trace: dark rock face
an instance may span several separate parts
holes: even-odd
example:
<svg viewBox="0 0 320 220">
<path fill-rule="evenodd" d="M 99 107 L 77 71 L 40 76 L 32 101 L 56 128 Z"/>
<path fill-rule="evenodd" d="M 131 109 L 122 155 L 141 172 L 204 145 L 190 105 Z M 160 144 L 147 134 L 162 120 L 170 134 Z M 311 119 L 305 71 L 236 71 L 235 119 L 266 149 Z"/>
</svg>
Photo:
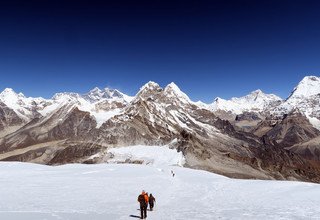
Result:
<svg viewBox="0 0 320 220">
<path fill-rule="evenodd" d="M 295 179 L 303 181 L 307 180 L 314 182 L 320 182 L 319 171 L 320 167 L 319 163 L 315 163 L 288 150 L 279 148 L 278 146 L 270 146 L 263 148 L 256 151 L 257 164 L 254 164 L 262 169 L 270 172 L 277 179 Z"/>
<path fill-rule="evenodd" d="M 111 110 L 124 108 L 126 105 L 122 102 L 112 101 L 114 102 L 104 101 L 102 102 L 100 102 L 96 104 L 96 109 L 107 111 L 111 111 Z"/>
<path fill-rule="evenodd" d="M 320 160 L 320 136 L 316 136 L 318 137 L 313 138 L 308 141 L 303 142 L 299 142 L 293 145 L 286 148 L 287 149 L 296 154 L 300 155 L 304 158 L 315 161 L 314 162 L 314 163 L 318 163 Z"/>
<path fill-rule="evenodd" d="M 23 122 L 23 120 L 11 109 L 7 107 L 4 103 L 0 102 L 0 130 L 5 129 L 5 127 L 10 126 L 21 125 Z"/>
<path fill-rule="evenodd" d="M 50 140 L 55 140 L 56 138 L 57 137 L 63 139 L 86 135 L 88 133 L 93 129 L 96 127 L 96 123 L 94 119 L 90 116 L 90 113 L 81 111 L 77 108 L 74 108 L 69 114 L 67 118 L 60 123 L 59 123 L 52 129 L 48 132 L 48 136 Z"/>
<path fill-rule="evenodd" d="M 235 121 L 241 121 L 245 120 L 250 121 L 257 121 L 262 120 L 257 113 L 253 112 L 245 112 L 236 116 Z"/>
<path fill-rule="evenodd" d="M 92 118 L 88 112 L 83 112 L 76 108 L 68 109 L 67 113 L 62 109 L 58 111 L 52 115 L 48 118 L 44 118 L 40 119 L 38 118 L 34 119 L 24 126 L 15 132 L 2 138 L 0 142 L 0 148 L 3 152 L 15 149 L 23 148 L 41 143 L 59 140 L 70 139 L 77 137 L 80 137 L 88 133 L 96 127 L 96 121 Z"/>
<path fill-rule="evenodd" d="M 93 145 L 89 143 L 84 144 L 71 142 L 67 142 L 65 145 L 66 147 L 62 149 L 57 151 L 54 156 L 47 164 L 50 165 L 59 165 L 69 163 L 83 163 L 87 161 L 87 158 L 101 151 L 101 146 L 95 145 Z"/>
<path fill-rule="evenodd" d="M 292 112 L 291 114 L 285 115 L 281 121 L 274 126 L 271 130 L 266 133 L 267 139 L 273 140 L 278 145 L 283 148 L 292 146 L 296 144 L 305 142 L 310 140 L 320 135 L 320 131 L 313 127 L 310 123 L 306 117 L 299 112 Z"/>
<path fill-rule="evenodd" d="M 264 135 L 272 129 L 282 120 L 281 118 L 277 118 L 270 116 L 268 117 L 267 117 L 262 121 L 258 123 L 256 127 L 251 130 L 251 134 L 252 133 L 257 136 L 260 137 L 264 136 Z"/>
</svg>

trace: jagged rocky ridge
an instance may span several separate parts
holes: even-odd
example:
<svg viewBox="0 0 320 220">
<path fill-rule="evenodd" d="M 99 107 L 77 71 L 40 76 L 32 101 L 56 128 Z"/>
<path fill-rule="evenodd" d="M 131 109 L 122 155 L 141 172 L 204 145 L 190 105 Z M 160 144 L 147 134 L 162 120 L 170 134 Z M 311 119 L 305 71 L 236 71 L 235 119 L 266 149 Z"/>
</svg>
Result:
<svg viewBox="0 0 320 220">
<path fill-rule="evenodd" d="M 167 145 L 182 151 L 186 158 L 186 166 L 203 169 L 237 178 L 288 179 L 320 182 L 320 169 L 319 132 L 317 125 L 319 118 L 319 94 L 320 82 L 319 77 L 304 77 L 286 101 L 274 95 L 265 95 L 262 91 L 258 90 L 242 98 L 227 100 L 216 99 L 214 103 L 209 105 L 191 101 L 173 82 L 162 89 L 157 83 L 150 82 L 143 86 L 134 98 L 115 90 L 96 88 L 84 95 L 73 93 L 60 93 L 48 100 L 40 98 L 27 98 L 22 94 L 16 94 L 13 90 L 7 89 L 0 94 L 0 160 L 9 160 L 26 161 L 54 165 L 77 162 L 84 163 L 92 163 L 107 162 L 110 156 L 106 150 L 113 147 L 142 144 L 147 145 Z"/>
</svg>

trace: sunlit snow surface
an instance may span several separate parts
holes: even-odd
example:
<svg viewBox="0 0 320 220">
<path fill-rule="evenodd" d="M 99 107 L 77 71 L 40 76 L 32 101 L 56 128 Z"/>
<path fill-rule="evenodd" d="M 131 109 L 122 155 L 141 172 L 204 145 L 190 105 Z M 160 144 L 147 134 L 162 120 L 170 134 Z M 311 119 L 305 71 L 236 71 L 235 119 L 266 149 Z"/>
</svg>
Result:
<svg viewBox="0 0 320 220">
<path fill-rule="evenodd" d="M 148 212 L 148 219 L 161 219 L 165 220 L 172 219 L 265 219 L 320 219 L 320 185 L 300 182 L 263 181 L 251 180 L 239 180 L 231 179 L 208 172 L 166 165 L 161 162 L 149 165 L 111 164 L 87 165 L 76 164 L 52 167 L 25 163 L 3 162 L 0 165 L 0 219 L 10 220 L 14 219 L 33 220 L 43 219 L 52 220 L 64 219 L 81 220 L 95 220 L 138 219 L 134 216 L 139 216 L 139 205 L 136 200 L 138 195 L 143 189 L 155 195 L 157 201 L 154 212 Z M 176 173 L 174 178 L 171 174 L 171 169 Z M 149 153 L 143 155 L 150 157 Z"/>
<path fill-rule="evenodd" d="M 171 149 L 167 146 L 147 146 L 139 145 L 135 146 L 115 148 L 111 148 L 108 152 L 113 154 L 113 158 L 107 162 L 115 163 L 124 162 L 128 159 L 132 161 L 136 160 L 143 161 L 143 165 L 144 164 L 155 166 L 166 165 L 174 165 L 183 166 L 185 162 L 184 156 L 183 156 L 182 152 L 178 152 L 174 149 Z"/>
</svg>

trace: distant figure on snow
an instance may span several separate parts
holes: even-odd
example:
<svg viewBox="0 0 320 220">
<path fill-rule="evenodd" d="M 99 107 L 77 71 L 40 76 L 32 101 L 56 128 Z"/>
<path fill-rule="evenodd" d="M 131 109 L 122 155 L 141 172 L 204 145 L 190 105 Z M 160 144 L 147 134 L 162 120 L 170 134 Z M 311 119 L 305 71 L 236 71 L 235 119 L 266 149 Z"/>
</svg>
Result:
<svg viewBox="0 0 320 220">
<path fill-rule="evenodd" d="M 147 218 L 147 212 L 148 198 L 144 190 L 143 190 L 141 194 L 138 197 L 138 201 L 140 204 L 140 209 L 141 219 L 143 219 Z"/>
<path fill-rule="evenodd" d="M 174 178 L 175 174 L 173 170 L 171 170 L 171 173 Z"/>
<path fill-rule="evenodd" d="M 151 192 L 149 198 L 150 211 L 153 211 L 154 203 L 156 202 L 155 197 L 154 198 Z"/>
</svg>

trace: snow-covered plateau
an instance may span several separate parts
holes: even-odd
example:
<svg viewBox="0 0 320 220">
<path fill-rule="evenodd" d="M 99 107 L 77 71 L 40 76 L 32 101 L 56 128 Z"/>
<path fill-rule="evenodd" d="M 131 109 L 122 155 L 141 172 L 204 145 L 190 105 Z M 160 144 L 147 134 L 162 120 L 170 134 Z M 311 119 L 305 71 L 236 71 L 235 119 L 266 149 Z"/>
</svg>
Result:
<svg viewBox="0 0 320 220">
<path fill-rule="evenodd" d="M 241 180 L 231 179 L 208 172 L 180 167 L 174 163 L 180 164 L 182 158 L 179 153 L 157 147 L 150 147 L 143 153 L 142 146 L 119 149 L 113 152 L 116 156 L 128 154 L 138 159 L 154 159 L 155 163 L 147 163 L 150 165 L 118 164 L 98 164 L 94 165 L 74 164 L 53 167 L 26 163 L 8 162 L 0 162 L 1 185 L 0 192 L 0 219 L 13 220 L 19 219 L 30 220 L 44 219 L 49 220 L 67 219 L 78 220 L 95 219 L 93 220 L 137 219 L 139 214 L 137 198 L 142 189 L 156 196 L 156 203 L 155 210 L 148 213 L 148 219 L 176 220 L 199 219 L 319 219 L 320 213 L 319 205 L 320 201 L 320 185 L 302 182 L 279 181 Z M 175 178 L 171 174 L 172 170 L 176 173 Z M 164 161 L 170 161 L 167 165 Z"/>
</svg>

